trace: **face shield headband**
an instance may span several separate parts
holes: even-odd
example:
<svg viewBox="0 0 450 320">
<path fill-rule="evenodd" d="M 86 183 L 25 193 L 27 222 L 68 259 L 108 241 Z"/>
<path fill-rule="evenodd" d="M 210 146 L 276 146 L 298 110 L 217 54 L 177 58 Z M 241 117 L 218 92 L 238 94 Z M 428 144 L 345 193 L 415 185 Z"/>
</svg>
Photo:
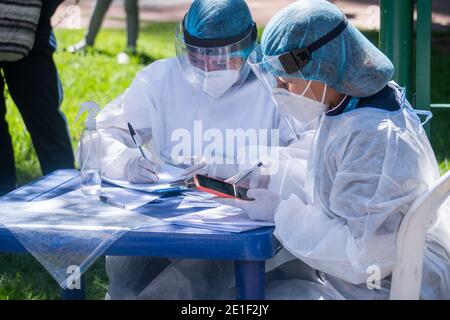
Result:
<svg viewBox="0 0 450 320">
<path fill-rule="evenodd" d="M 292 50 L 278 56 L 279 61 L 283 67 L 286 73 L 290 75 L 298 72 L 302 70 L 305 66 L 312 58 L 312 53 L 320 48 L 335 38 L 343 32 L 348 24 L 348 19 L 344 16 L 342 21 L 338 25 L 337 27 L 325 35 L 314 42 L 309 46 Z"/>
<path fill-rule="evenodd" d="M 182 27 L 184 39 L 185 44 L 192 46 L 207 48 L 212 48 L 228 46 L 241 41 L 247 38 L 249 42 L 248 45 L 249 46 L 257 40 L 257 27 L 255 22 L 252 23 L 249 28 L 242 33 L 236 36 L 228 38 L 206 39 L 202 39 L 191 35 L 185 28 L 185 23 L 186 15 L 185 15 L 182 22 Z M 243 44 L 241 45 L 244 47 L 247 45 Z M 247 36 L 251 33 L 251 37 Z"/>
</svg>

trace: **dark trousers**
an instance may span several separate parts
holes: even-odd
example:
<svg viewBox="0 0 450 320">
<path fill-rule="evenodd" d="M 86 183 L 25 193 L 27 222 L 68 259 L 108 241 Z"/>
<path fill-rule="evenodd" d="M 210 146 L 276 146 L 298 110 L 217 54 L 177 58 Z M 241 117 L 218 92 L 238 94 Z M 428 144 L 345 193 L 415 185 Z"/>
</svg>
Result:
<svg viewBox="0 0 450 320">
<path fill-rule="evenodd" d="M 125 0 L 124 5 L 126 14 L 127 28 L 127 47 L 136 47 L 136 45 L 139 29 L 139 21 L 138 14 L 139 16 L 138 0 Z M 97 0 L 95 7 L 91 16 L 87 32 L 85 38 L 88 45 L 93 45 L 97 34 L 99 30 L 105 15 L 113 0 Z"/>
<path fill-rule="evenodd" d="M 70 140 L 64 116 L 59 110 L 60 103 L 62 99 L 62 88 L 51 52 L 32 51 L 28 56 L 16 62 L 0 62 L 0 68 L 3 72 L 3 77 L 0 73 L 0 195 L 8 192 L 15 188 L 16 175 L 13 150 L 10 133 L 14 135 L 14 131 L 9 132 L 7 123 L 5 119 L 6 109 L 4 93 L 5 82 L 7 83 L 10 94 L 18 109 L 31 136 L 43 173 L 47 174 L 57 169 L 74 168 L 74 158 Z"/>
</svg>

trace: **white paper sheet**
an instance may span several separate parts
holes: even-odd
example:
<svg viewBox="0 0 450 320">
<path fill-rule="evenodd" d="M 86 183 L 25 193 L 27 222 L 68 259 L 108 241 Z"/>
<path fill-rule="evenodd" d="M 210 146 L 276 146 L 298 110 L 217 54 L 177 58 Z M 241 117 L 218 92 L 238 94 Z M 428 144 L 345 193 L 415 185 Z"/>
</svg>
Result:
<svg viewBox="0 0 450 320">
<path fill-rule="evenodd" d="M 102 177 L 103 180 L 107 182 L 124 188 L 146 192 L 155 192 L 160 191 L 164 189 L 171 189 L 170 183 L 182 179 L 181 174 L 184 170 L 167 164 L 163 164 L 159 173 L 158 174 L 159 179 L 158 183 L 146 184 L 133 184 L 126 180 L 120 180 L 110 179 L 106 177 Z"/>
<path fill-rule="evenodd" d="M 218 207 L 221 205 L 213 200 L 216 196 L 212 194 L 200 191 L 189 191 L 183 193 L 184 195 L 183 199 L 177 208 L 179 209 L 198 208 L 206 208 L 204 207 L 211 208 Z"/>
<path fill-rule="evenodd" d="M 181 225 L 214 230 L 238 233 L 255 229 L 266 226 L 273 226 L 273 222 L 261 221 L 255 221 L 248 218 L 248 217 L 241 209 L 234 207 L 216 204 L 220 206 L 193 213 L 187 214 L 175 217 L 163 219 L 163 221 L 172 223 L 177 225 Z"/>
<path fill-rule="evenodd" d="M 123 188 L 119 188 L 115 187 L 116 188 L 102 188 L 101 195 L 107 197 L 116 203 L 123 204 L 126 210 L 132 210 L 148 203 L 160 197 L 160 194 L 155 194 L 138 191 L 130 189 Z"/>
<path fill-rule="evenodd" d="M 0 222 L 9 228 L 31 229 L 36 231 L 40 229 L 69 230 L 73 230 L 72 236 L 80 232 L 85 232 L 89 231 L 101 233 L 107 230 L 122 230 L 132 228 L 136 226 L 155 226 L 169 224 L 159 219 L 128 210 L 118 208 L 102 202 L 98 197 L 84 195 L 79 188 L 52 199 L 22 203 L 9 202 L 1 204 L 0 209 L 1 218 Z"/>
<path fill-rule="evenodd" d="M 103 221 L 106 227 L 110 222 L 117 223 L 114 217 L 122 219 L 136 219 L 136 221 L 141 221 L 145 224 L 156 225 L 167 224 L 158 219 L 154 218 L 130 211 L 133 208 L 157 199 L 159 195 L 144 193 L 131 190 L 116 188 L 103 188 L 101 191 L 108 195 L 112 195 L 118 197 L 116 200 L 126 204 L 128 208 L 122 209 L 103 202 L 96 196 L 87 196 L 82 193 L 80 189 L 75 190 L 49 200 L 39 201 L 35 201 L 28 203 L 24 210 L 25 212 L 36 213 L 45 213 L 51 215 L 51 217 L 59 217 L 58 223 L 64 224 L 77 221 L 76 224 L 87 228 L 92 222 L 91 226 L 101 226 Z M 67 218 L 62 218 L 64 214 Z M 84 219 L 86 223 L 81 223 Z"/>
</svg>

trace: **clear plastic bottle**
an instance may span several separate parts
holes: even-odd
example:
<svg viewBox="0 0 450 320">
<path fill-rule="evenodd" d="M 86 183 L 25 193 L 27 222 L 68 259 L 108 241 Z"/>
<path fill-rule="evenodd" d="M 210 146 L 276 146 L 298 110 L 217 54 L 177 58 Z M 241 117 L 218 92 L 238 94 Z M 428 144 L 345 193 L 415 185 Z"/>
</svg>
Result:
<svg viewBox="0 0 450 320">
<path fill-rule="evenodd" d="M 86 121 L 85 129 L 81 136 L 80 143 L 79 156 L 81 179 L 81 189 L 84 194 L 89 195 L 99 195 L 101 191 L 101 137 L 99 133 L 96 129 L 96 124 L 95 117 L 99 110 L 98 105 L 92 102 L 87 102 L 81 105 L 80 116 L 86 109 L 88 112 L 88 117 Z"/>
</svg>

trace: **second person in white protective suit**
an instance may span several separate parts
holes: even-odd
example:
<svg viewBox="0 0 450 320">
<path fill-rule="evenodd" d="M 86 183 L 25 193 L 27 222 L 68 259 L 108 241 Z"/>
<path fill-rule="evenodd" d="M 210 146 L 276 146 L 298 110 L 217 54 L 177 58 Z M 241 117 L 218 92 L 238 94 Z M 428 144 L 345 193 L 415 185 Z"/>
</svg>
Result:
<svg viewBox="0 0 450 320">
<path fill-rule="evenodd" d="M 278 175 L 270 176 L 269 189 L 255 189 L 247 191 L 253 201 L 221 199 L 221 203 L 241 207 L 252 219 L 275 221 L 274 234 L 283 246 L 279 254 L 286 262 L 273 271 L 284 275 L 267 286 L 267 298 L 311 299 L 331 297 L 345 299 L 389 299 L 390 278 L 396 259 L 396 238 L 399 225 L 413 202 L 439 179 L 439 172 L 434 154 L 418 117 L 406 99 L 404 90 L 390 80 L 394 70 L 390 61 L 348 22 L 344 14 L 330 2 L 323 0 L 301 0 L 292 4 L 273 17 L 266 27 L 260 45 L 248 59 L 258 77 L 273 96 L 280 108 L 300 120 L 308 111 L 304 102 L 309 100 L 311 107 L 326 111 L 320 119 L 307 162 L 307 173 L 305 181 L 295 177 L 304 167 L 302 160 L 298 166 L 294 155 L 283 166 Z M 425 247 L 421 293 L 422 299 L 450 299 L 450 211 L 445 204 L 438 213 L 436 222 L 428 232 Z M 308 274 L 317 274 L 316 282 L 304 276 Z M 370 283 L 372 275 L 380 277 Z"/>
<path fill-rule="evenodd" d="M 252 72 L 245 60 L 256 46 L 257 31 L 249 10 L 244 0 L 195 0 L 177 30 L 175 42 L 177 57 L 156 61 L 139 72 L 128 89 L 120 96 L 105 107 L 97 117 L 97 125 L 102 137 L 103 152 L 102 175 L 112 179 L 125 179 L 133 183 L 154 183 L 159 179 L 153 172 L 158 170 L 158 165 L 163 162 L 181 166 L 184 158 L 206 158 L 208 165 L 201 172 L 227 179 L 236 173 L 239 167 L 237 161 L 239 157 L 236 151 L 248 145 L 286 146 L 296 138 L 295 128 L 279 114 L 272 99 Z M 152 298 L 164 298 L 164 291 L 170 298 L 170 292 L 166 290 L 151 290 L 151 281 L 158 275 L 159 282 L 165 288 L 171 285 L 162 276 L 177 268 L 190 268 L 192 261 L 128 257 L 107 257 L 106 266 L 110 281 L 108 296 L 113 299 Z M 151 160 L 144 159 L 134 144 L 128 131 L 127 123 L 131 124 L 148 146 L 151 154 Z M 231 138 L 244 143 L 228 149 L 228 130 L 259 137 L 257 141 L 231 134 Z M 203 265 L 197 265 L 191 273 L 208 278 L 208 262 Z M 179 296 L 184 298 L 207 297 L 198 294 L 202 288 L 196 293 L 185 286 L 185 292 L 178 292 Z M 216 136 L 224 137 L 223 141 L 210 150 Z M 169 280 L 176 281 L 176 277 L 168 276 Z"/>
</svg>

